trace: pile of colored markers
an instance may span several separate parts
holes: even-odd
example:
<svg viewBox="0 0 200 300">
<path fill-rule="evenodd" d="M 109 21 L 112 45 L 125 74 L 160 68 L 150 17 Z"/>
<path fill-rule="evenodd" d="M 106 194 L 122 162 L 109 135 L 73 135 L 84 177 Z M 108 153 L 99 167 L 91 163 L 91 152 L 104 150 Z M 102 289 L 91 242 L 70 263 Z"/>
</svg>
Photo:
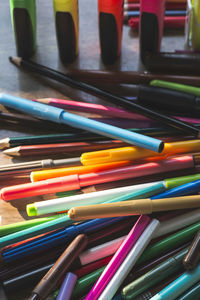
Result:
<svg viewBox="0 0 200 300">
<path fill-rule="evenodd" d="M 200 287 L 200 177 L 198 170 L 200 163 L 199 117 L 200 103 L 200 88 L 191 86 L 158 80 L 151 81 L 149 85 L 139 87 L 138 97 L 130 101 L 89 85 L 70 79 L 66 76 L 71 85 L 103 95 L 111 100 L 121 101 L 127 109 L 56 99 L 28 100 L 6 94 L 0 94 L 0 104 L 20 111 L 31 116 L 37 126 L 46 121 L 53 127 L 53 122 L 58 123 L 56 130 L 62 129 L 60 133 L 48 135 L 23 137 L 10 137 L 0 142 L 5 154 L 30 157 L 30 161 L 0 166 L 0 176 L 10 178 L 28 176 L 30 182 L 3 187 L 0 192 L 2 201 L 20 201 L 24 198 L 38 196 L 51 197 L 47 200 L 39 201 L 34 197 L 32 203 L 25 206 L 30 220 L 0 227 L 0 238 L 1 258 L 0 279 L 5 290 L 14 290 L 31 283 L 33 290 L 29 300 L 56 299 L 60 300 L 73 299 L 101 300 L 118 299 L 199 299 Z M 74 111 L 104 116 L 97 119 L 83 117 L 78 114 L 67 112 Z M 23 116 L 7 113 L 7 119 L 20 123 Z M 37 64 L 21 60 L 22 66 L 35 68 Z M 79 129 L 69 133 L 62 132 L 68 126 Z M 33 155 L 49 156 L 42 160 L 32 160 Z M 129 127 L 132 121 L 141 125 L 136 128 Z M 27 115 L 24 122 L 31 122 Z M 163 111 L 169 111 L 169 115 L 163 115 Z M 53 158 L 54 154 L 59 155 L 59 159 Z M 36 117 L 46 120 L 34 119 Z"/>
</svg>

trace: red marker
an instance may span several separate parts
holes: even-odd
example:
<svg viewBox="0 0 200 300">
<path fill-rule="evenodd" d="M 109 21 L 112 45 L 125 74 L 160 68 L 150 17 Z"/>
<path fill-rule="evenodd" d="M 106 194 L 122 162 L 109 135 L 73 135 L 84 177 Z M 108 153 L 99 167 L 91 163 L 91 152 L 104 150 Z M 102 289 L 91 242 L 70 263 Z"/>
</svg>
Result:
<svg viewBox="0 0 200 300">
<path fill-rule="evenodd" d="M 102 59 L 105 64 L 112 64 L 117 58 L 120 55 L 121 49 L 122 34 L 123 16 L 124 0 L 98 0 L 98 7 L 99 29 L 99 35 L 100 41 L 101 55 Z"/>
<path fill-rule="evenodd" d="M 169 29 L 179 29 L 184 28 L 185 24 L 186 18 L 185 16 L 174 16 L 176 17 L 170 16 L 165 16 L 164 21 L 164 28 Z M 128 23 L 131 28 L 138 30 L 139 28 L 139 18 L 135 18 L 133 17 L 129 19 Z"/>
</svg>

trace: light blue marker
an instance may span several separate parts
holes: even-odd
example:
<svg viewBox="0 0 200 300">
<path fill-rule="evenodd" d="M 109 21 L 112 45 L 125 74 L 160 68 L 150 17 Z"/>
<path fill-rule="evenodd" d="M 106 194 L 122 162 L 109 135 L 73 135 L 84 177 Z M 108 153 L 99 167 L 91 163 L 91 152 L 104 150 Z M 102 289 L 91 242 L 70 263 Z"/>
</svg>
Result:
<svg viewBox="0 0 200 300">
<path fill-rule="evenodd" d="M 106 124 L 93 120 L 77 115 L 69 113 L 62 109 L 50 106 L 46 104 L 36 102 L 25 99 L 7 94 L 0 94 L 0 104 L 4 105 L 8 107 L 12 108 L 31 115 L 35 117 L 40 118 L 54 122 L 69 125 L 73 127 L 78 128 L 99 134 L 108 137 L 121 140 L 125 142 L 151 150 L 157 152 L 162 152 L 164 145 L 163 141 L 136 133 L 107 124 Z"/>
<path fill-rule="evenodd" d="M 135 191 L 115 198 L 108 201 L 102 202 L 105 203 L 109 203 L 125 201 L 131 199 L 138 199 L 149 198 L 149 197 L 154 195 L 158 193 L 160 193 L 166 190 L 166 188 L 164 182 L 165 181 L 160 181 L 158 182 L 140 190 Z"/>
</svg>

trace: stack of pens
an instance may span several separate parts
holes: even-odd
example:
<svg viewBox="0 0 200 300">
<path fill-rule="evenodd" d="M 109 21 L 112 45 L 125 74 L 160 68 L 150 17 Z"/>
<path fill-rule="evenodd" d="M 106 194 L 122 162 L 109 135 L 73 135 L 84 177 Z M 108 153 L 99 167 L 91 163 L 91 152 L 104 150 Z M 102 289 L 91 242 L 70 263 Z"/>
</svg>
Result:
<svg viewBox="0 0 200 300">
<path fill-rule="evenodd" d="M 164 20 L 164 28 L 169 29 L 177 29 L 182 28 L 182 30 L 185 26 L 186 16 L 186 11 L 187 1 L 183 0 L 179 1 L 175 0 L 173 1 L 166 1 L 166 8 Z M 124 21 L 129 23 L 128 24 L 132 29 L 137 30 L 139 29 L 139 25 L 140 5 L 140 1 L 138 0 L 137 1 L 133 0 L 126 0 L 124 6 Z"/>
<path fill-rule="evenodd" d="M 48 69 L 45 73 L 57 80 L 101 96 L 111 101 L 116 101 L 122 108 L 55 99 L 28 100 L 6 94 L 0 94 L 0 104 L 8 108 L 14 108 L 26 114 L 56 123 L 60 126 L 71 126 L 79 130 L 72 133 L 59 133 L 50 135 L 21 137 L 17 138 L 9 137 L 0 142 L 1 148 L 7 148 L 3 153 L 13 156 L 29 157 L 30 161 L 0 166 L 0 176 L 9 178 L 26 175 L 29 182 L 2 187 L 0 193 L 2 201 L 20 201 L 24 198 L 34 197 L 32 203 L 26 205 L 27 214 L 31 219 L 27 221 L 1 226 L 0 231 L 1 264 L 0 279 L 6 292 L 17 289 L 25 285 L 30 285 L 30 300 L 55 299 L 61 300 L 72 299 L 100 300 L 121 299 L 197 299 L 200 291 L 200 176 L 198 169 L 200 162 L 199 100 L 200 89 L 196 87 L 159 80 L 152 80 L 149 85 L 139 85 L 137 97 L 131 100 L 119 97 L 103 90 L 67 77 Z M 45 68 L 29 61 L 21 60 L 20 66 L 42 72 Z M 50 194 L 52 198 L 38 202 L 36 196 L 45 196 Z M 45 159 L 37 160 L 30 159 L 35 155 L 49 155 Z M 91 114 L 88 118 L 67 111 Z M 92 119 L 93 114 L 102 116 L 108 119 Z M 57 154 L 59 158 L 54 159 L 52 154 Z M 163 113 L 169 110 L 169 116 Z"/>
</svg>

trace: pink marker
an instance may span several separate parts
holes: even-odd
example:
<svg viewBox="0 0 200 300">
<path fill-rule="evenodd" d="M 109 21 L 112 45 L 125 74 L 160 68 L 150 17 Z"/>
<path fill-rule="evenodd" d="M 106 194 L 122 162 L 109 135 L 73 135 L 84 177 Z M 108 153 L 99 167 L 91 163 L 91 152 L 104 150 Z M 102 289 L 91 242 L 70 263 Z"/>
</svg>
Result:
<svg viewBox="0 0 200 300">
<path fill-rule="evenodd" d="M 105 287 L 109 282 L 112 277 L 116 272 L 119 267 L 124 260 L 131 249 L 150 222 L 150 218 L 145 215 L 141 215 L 138 220 L 121 245 L 101 275 L 96 283 L 93 287 L 90 292 L 86 297 L 85 300 L 94 300 L 98 299 L 99 295 L 101 294 Z"/>
<path fill-rule="evenodd" d="M 141 0 L 140 3 L 140 49 L 141 59 L 144 64 L 147 53 L 156 53 L 160 51 L 161 42 L 163 33 L 164 18 L 165 14 L 165 0 L 156 0 L 152 1 L 146 0 Z"/>
<path fill-rule="evenodd" d="M 116 168 L 111 170 L 93 173 L 82 174 L 80 175 L 77 174 L 61 177 L 36 182 L 18 185 L 2 188 L 0 194 L 1 199 L 7 201 L 27 197 L 31 197 L 51 193 L 81 189 L 83 187 L 103 183 L 121 180 L 131 178 L 135 178 L 147 175 L 156 174 L 183 169 L 194 168 L 200 164 L 199 154 L 195 155 L 187 155 L 170 158 L 156 162 L 153 162 L 141 164 L 137 164 Z"/>
</svg>

